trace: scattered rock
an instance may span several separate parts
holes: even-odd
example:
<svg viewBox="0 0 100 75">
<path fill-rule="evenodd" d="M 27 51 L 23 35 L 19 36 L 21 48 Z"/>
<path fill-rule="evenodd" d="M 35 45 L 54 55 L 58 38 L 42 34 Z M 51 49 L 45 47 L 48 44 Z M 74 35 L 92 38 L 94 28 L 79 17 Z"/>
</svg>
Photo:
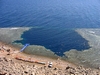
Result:
<svg viewBox="0 0 100 75">
<path fill-rule="evenodd" d="M 4 56 L 3 60 L 4 58 L 4 61 L 8 62 L 8 61 Z"/>
<path fill-rule="evenodd" d="M 27 74 L 29 72 L 25 71 L 23 72 Z"/>
<path fill-rule="evenodd" d="M 5 50 L 8 52 L 10 52 L 10 49 Z"/>
<path fill-rule="evenodd" d="M 67 70 L 71 67 L 67 66 L 66 69 Z"/>
<path fill-rule="evenodd" d="M 57 68 L 54 68 L 54 70 L 57 70 Z"/>
<path fill-rule="evenodd" d="M 10 55 L 10 53 L 6 54 L 9 55 Z"/>
</svg>

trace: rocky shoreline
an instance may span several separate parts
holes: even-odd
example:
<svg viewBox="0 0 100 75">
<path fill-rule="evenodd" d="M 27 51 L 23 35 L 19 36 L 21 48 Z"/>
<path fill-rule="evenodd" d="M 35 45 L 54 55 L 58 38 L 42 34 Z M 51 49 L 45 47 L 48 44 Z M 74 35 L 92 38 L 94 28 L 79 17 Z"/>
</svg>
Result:
<svg viewBox="0 0 100 75">
<path fill-rule="evenodd" d="M 47 63 L 44 65 L 36 63 L 32 63 L 20 60 L 15 59 L 16 55 L 18 57 L 20 56 L 25 58 L 23 59 L 26 59 L 31 56 L 26 55 L 28 54 L 21 53 L 17 50 L 20 50 L 12 46 L 8 45 L 4 43 L 0 43 L 0 75 L 100 75 L 100 73 L 99 69 L 86 68 L 82 66 L 75 65 L 66 61 L 64 61 L 58 58 L 59 59 L 53 59 L 45 57 L 39 56 L 37 56 L 35 55 L 30 58 L 32 59 L 42 61 Z M 53 62 L 52 67 L 48 67 L 48 61 L 52 62 L 52 64 Z"/>
</svg>

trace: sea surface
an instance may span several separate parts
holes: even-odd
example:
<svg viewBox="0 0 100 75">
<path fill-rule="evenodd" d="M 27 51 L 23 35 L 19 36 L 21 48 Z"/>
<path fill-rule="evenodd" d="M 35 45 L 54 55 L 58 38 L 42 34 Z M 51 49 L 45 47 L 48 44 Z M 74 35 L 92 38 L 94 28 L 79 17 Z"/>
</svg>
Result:
<svg viewBox="0 0 100 75">
<path fill-rule="evenodd" d="M 22 40 L 16 40 L 15 42 L 24 44 L 29 43 L 31 44 L 29 45 L 38 45 L 43 46 L 48 49 L 49 49 L 59 56 L 63 56 L 64 55 L 63 53 L 72 49 L 76 49 L 77 50 L 82 51 L 86 49 L 89 49 L 90 47 L 87 40 L 85 39 L 74 30 L 74 29 L 81 28 L 100 28 L 100 0 L 0 0 L 0 27 L 33 27 L 28 31 L 24 32 L 21 37 L 24 39 Z"/>
</svg>

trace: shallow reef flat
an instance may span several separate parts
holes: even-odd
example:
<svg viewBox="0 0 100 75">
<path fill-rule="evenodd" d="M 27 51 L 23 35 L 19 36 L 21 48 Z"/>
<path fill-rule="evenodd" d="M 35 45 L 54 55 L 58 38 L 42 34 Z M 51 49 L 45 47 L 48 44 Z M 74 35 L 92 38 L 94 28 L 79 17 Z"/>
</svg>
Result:
<svg viewBox="0 0 100 75">
<path fill-rule="evenodd" d="M 16 40 L 22 40 L 23 38 L 21 38 L 21 36 L 25 31 L 27 31 L 32 28 L 31 27 L 13 27 L 13 28 L 0 28 L 0 41 L 5 42 L 5 43 L 11 44 L 20 48 L 24 46 L 21 43 L 17 43 L 15 42 Z M 44 46 L 39 46 L 39 45 L 30 45 L 30 46 L 28 46 L 28 48 L 26 48 L 24 52 L 29 54 L 42 55 L 43 56 L 53 57 L 53 58 L 55 57 L 56 58 L 56 57 L 59 57 L 53 53 L 51 50 L 45 48 Z M 37 27 L 34 27 L 34 28 L 37 28 Z M 33 28 L 33 27 L 32 27 Z"/>
<path fill-rule="evenodd" d="M 22 38 L 21 39 L 21 34 L 23 34 L 23 32 L 29 30 L 31 28 L 25 27 L 15 27 L 13 28 L 0 28 L 0 41 L 6 42 L 7 43 L 11 43 L 15 41 L 16 40 L 21 40 Z"/>
<path fill-rule="evenodd" d="M 88 41 L 88 43 L 90 46 L 90 48 L 82 51 L 78 51 L 74 49 L 71 50 L 67 52 L 65 52 L 65 54 L 68 58 L 68 60 L 72 61 L 78 64 L 81 63 L 79 64 L 84 64 L 86 66 L 98 68 L 100 67 L 100 29 L 76 29 L 75 31 Z"/>
</svg>

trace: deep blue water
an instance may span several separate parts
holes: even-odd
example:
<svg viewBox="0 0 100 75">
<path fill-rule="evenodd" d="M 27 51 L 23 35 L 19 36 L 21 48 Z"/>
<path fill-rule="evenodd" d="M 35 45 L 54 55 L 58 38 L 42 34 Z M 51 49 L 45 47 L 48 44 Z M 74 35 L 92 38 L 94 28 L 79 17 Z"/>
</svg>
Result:
<svg viewBox="0 0 100 75">
<path fill-rule="evenodd" d="M 80 51 L 85 49 L 89 49 L 91 47 L 88 45 L 88 41 L 83 38 L 77 33 L 73 30 L 71 29 L 60 29 L 54 28 L 50 29 L 46 28 L 37 28 L 39 29 L 35 28 L 33 28 L 28 31 L 24 32 L 24 35 L 23 33 L 22 38 L 23 38 L 25 39 L 18 41 L 20 40 L 15 41 L 15 42 L 24 44 L 29 43 L 31 44 L 29 45 L 40 45 L 46 47 L 48 49 L 52 50 L 56 54 L 60 56 L 61 56 L 65 55 L 63 53 L 70 50 L 71 49 L 76 49 Z"/>
<path fill-rule="evenodd" d="M 22 44 L 28 43 L 36 45 L 40 45 L 45 46 L 45 47 L 50 49 L 58 55 L 63 55 L 63 51 L 64 52 L 71 49 L 83 50 L 89 48 L 88 41 L 83 38 L 74 31 L 73 29 L 78 28 L 100 28 L 100 0 L 0 0 L 0 27 L 36 27 L 38 28 L 34 28 L 26 32 L 22 35 L 23 40 L 19 41 L 20 42 L 24 43 Z"/>
</svg>

